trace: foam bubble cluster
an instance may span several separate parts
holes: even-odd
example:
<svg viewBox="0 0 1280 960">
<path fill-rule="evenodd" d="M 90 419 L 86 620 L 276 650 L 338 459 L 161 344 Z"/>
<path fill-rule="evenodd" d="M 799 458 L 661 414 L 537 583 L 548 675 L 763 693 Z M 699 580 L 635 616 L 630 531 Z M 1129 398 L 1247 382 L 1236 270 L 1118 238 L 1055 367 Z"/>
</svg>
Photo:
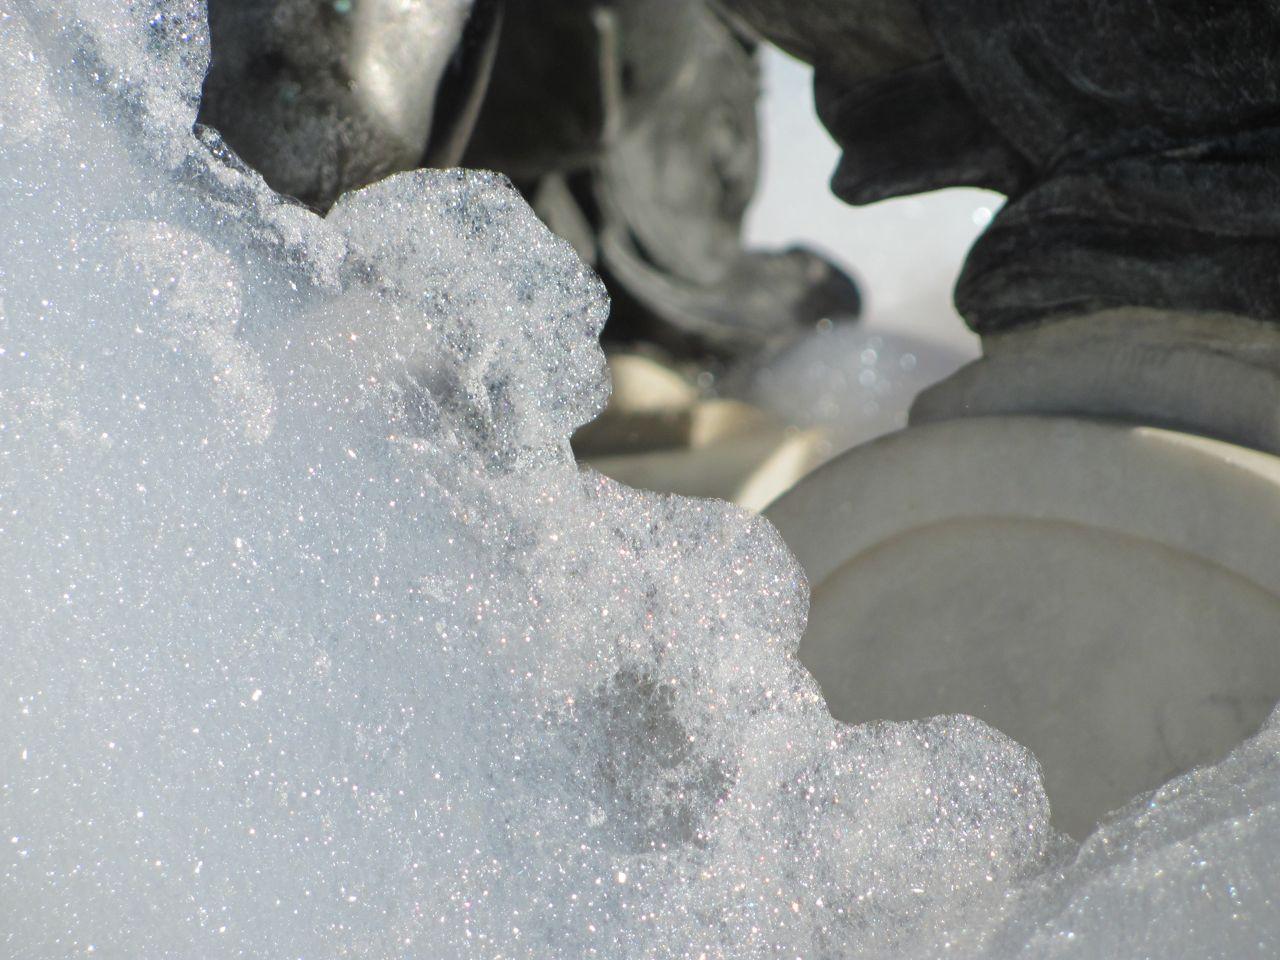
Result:
<svg viewBox="0 0 1280 960">
<path fill-rule="evenodd" d="M 771 527 L 723 504 L 641 494 L 576 468 L 567 436 L 600 409 L 608 388 L 596 337 L 608 307 L 600 283 L 497 176 L 459 172 L 403 174 L 344 199 L 326 220 L 277 198 L 208 131 L 191 131 L 206 46 L 202 8 L 189 0 L 34 0 L 0 14 L 0 174 L 5 251 L 0 273 L 0 943 L 11 957 L 745 958 L 1067 953 L 1052 933 L 1069 921 L 1093 944 L 1197 896 L 1189 871 L 1154 888 L 1149 876 L 1184 865 L 1162 836 L 1209 846 L 1212 877 L 1241 884 L 1242 931 L 1276 937 L 1262 855 L 1276 849 L 1275 733 L 1128 821 L 1069 863 L 1051 828 L 1034 758 L 998 733 L 967 717 L 853 728 L 836 725 L 794 656 L 807 605 L 803 578 Z M 1198 928 L 1218 930 L 1215 899 Z"/>
</svg>

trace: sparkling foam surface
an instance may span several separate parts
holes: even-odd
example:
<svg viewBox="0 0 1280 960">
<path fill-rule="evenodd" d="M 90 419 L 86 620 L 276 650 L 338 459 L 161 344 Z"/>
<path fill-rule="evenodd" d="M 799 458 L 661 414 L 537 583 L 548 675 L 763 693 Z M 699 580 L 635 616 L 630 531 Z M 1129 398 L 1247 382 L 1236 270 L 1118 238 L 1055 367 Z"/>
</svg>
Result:
<svg viewBox="0 0 1280 960">
<path fill-rule="evenodd" d="M 1098 944 L 1166 942 L 1168 955 L 1206 956 L 1235 910 L 1237 931 L 1275 943 L 1274 878 L 1261 867 L 1276 845 L 1275 731 L 1122 818 L 1071 860 L 1051 832 L 1034 758 L 970 718 L 841 728 L 794 657 L 807 603 L 803 578 L 771 527 L 723 504 L 640 494 L 576 469 L 566 438 L 601 408 L 607 389 L 596 335 L 608 309 L 601 285 L 498 176 L 455 172 L 402 175 L 344 199 L 326 220 L 278 199 L 207 131 L 190 132 L 207 51 L 201 6 L 189 1 L 36 0 L 0 6 L 0 225 L 0 543 L 0 955 L 15 957 L 728 958 L 1098 954 Z M 1198 925 L 1180 938 L 1149 923 L 1189 911 Z"/>
</svg>

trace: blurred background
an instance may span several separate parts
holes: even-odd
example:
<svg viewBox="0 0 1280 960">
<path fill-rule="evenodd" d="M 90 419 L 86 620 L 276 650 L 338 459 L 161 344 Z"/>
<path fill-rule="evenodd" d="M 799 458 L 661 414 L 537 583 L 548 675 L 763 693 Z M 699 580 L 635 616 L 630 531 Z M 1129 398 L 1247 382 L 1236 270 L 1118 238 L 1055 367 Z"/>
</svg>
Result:
<svg viewBox="0 0 1280 960">
<path fill-rule="evenodd" d="M 823 326 L 778 356 L 753 378 L 748 397 L 794 424 L 820 424 L 828 431 L 828 455 L 905 425 L 908 408 L 916 393 L 979 355 L 978 338 L 967 328 L 952 306 L 952 289 L 968 249 L 1004 201 L 1000 194 L 957 188 L 859 207 L 843 204 L 826 187 L 839 156 L 838 148 L 817 119 L 813 104 L 811 68 L 768 45 L 761 52 L 764 94 L 760 102 L 762 169 L 759 189 L 746 217 L 746 242 L 770 248 L 801 244 L 823 252 L 857 279 L 863 298 L 862 322 L 845 327 Z"/>
<path fill-rule="evenodd" d="M 677 453 L 628 430 L 623 417 L 605 419 L 598 434 L 590 427 L 579 446 L 589 463 L 635 486 L 687 494 L 725 497 L 757 510 L 768 504 L 804 475 L 845 450 L 906 426 L 910 406 L 918 393 L 980 355 L 979 341 L 955 311 L 951 293 L 969 247 L 995 215 L 1004 198 L 989 191 L 955 188 L 853 208 L 837 199 L 827 187 L 840 151 L 815 114 L 811 67 L 767 44 L 759 52 L 763 88 L 759 104 L 761 159 L 757 190 L 744 218 L 743 239 L 747 249 L 807 248 L 821 254 L 856 280 L 861 296 L 861 317 L 855 322 L 822 321 L 761 361 L 688 373 L 715 423 Z M 615 354 L 613 362 L 621 406 L 670 410 L 693 401 L 693 394 L 668 396 Z M 625 388 L 628 377 L 638 384 L 632 392 Z M 632 440 L 619 449 L 618 437 Z"/>
<path fill-rule="evenodd" d="M 567 0 L 552 7 L 525 0 L 425 0 L 419 3 L 212 0 L 209 7 L 213 52 L 199 118 L 277 190 L 323 214 L 341 194 L 404 170 L 461 166 L 502 171 L 542 219 L 602 276 L 613 300 L 603 337 L 615 388 L 609 409 L 573 439 L 580 461 L 635 487 L 720 498 L 760 510 L 817 465 L 854 446 L 904 426 L 916 394 L 979 355 L 978 345 L 952 307 L 951 291 L 967 250 L 997 211 L 1000 196 L 975 190 L 949 190 L 851 208 L 835 198 L 827 187 L 840 153 L 815 113 L 812 71 L 711 5 L 681 0 Z"/>
</svg>

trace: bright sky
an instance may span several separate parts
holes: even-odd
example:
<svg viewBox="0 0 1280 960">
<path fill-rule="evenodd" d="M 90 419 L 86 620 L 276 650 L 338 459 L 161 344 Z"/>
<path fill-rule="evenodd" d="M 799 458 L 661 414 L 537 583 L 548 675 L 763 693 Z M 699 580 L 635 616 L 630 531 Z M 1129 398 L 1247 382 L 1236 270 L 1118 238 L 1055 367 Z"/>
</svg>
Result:
<svg viewBox="0 0 1280 960">
<path fill-rule="evenodd" d="M 747 232 L 750 243 L 773 247 L 797 242 L 821 249 L 856 275 L 862 287 L 867 309 L 866 327 L 910 335 L 971 356 L 977 353 L 976 341 L 951 307 L 951 290 L 967 249 L 1003 201 L 999 195 L 973 189 L 955 189 L 858 208 L 846 206 L 831 195 L 826 184 L 837 162 L 838 149 L 818 121 L 812 103 L 810 69 L 772 48 L 765 55 L 765 96 L 762 103 L 764 158 L 762 188 L 748 216 Z"/>
</svg>

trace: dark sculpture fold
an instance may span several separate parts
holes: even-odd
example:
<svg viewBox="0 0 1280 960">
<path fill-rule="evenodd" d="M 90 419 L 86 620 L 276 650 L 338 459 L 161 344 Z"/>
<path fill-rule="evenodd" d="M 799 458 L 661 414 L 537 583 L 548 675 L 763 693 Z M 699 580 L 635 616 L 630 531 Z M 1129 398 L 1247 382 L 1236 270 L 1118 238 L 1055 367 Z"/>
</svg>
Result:
<svg viewBox="0 0 1280 960">
<path fill-rule="evenodd" d="M 975 247 L 957 291 L 957 304 L 979 332 L 1069 313 L 1125 306 L 1232 313 L 1273 322 L 1280 318 L 1280 50 L 1280 3 L 1201 0 L 923 0 L 924 13 L 948 65 L 977 108 L 1026 159 L 1034 174 Z"/>
<path fill-rule="evenodd" d="M 958 311 L 983 338 L 984 358 L 920 397 L 912 411 L 913 422 L 986 414 L 1076 414 L 1173 427 L 1280 453 L 1280 51 L 1280 0 L 720 0 L 726 8 L 815 66 L 815 94 L 820 115 L 844 151 L 832 188 L 848 202 L 864 203 L 945 186 L 984 186 L 1006 193 L 1008 202 L 970 252 L 954 293 Z"/>
<path fill-rule="evenodd" d="M 540 215 L 604 276 L 615 301 L 606 339 L 660 345 L 677 356 L 710 362 L 759 357 L 825 320 L 852 319 L 860 312 L 859 291 L 850 277 L 815 251 L 796 249 L 767 253 L 743 249 L 742 224 L 758 175 L 756 45 L 701 0 L 383 0 L 209 0 L 212 59 L 199 118 L 275 188 L 323 212 L 344 192 L 412 167 L 464 165 L 505 172 L 524 193 Z"/>
<path fill-rule="evenodd" d="M 837 0 L 725 0 L 726 5 L 815 66 L 818 112 L 846 152 L 832 184 L 843 199 L 859 204 L 945 186 L 972 185 L 1001 190 L 1011 200 L 973 250 L 955 295 L 962 315 L 981 334 L 1081 312 L 1128 306 L 1229 313 L 1280 321 L 1280 18 L 1280 3 L 1197 0 L 912 0 L 861 2 Z"/>
</svg>

